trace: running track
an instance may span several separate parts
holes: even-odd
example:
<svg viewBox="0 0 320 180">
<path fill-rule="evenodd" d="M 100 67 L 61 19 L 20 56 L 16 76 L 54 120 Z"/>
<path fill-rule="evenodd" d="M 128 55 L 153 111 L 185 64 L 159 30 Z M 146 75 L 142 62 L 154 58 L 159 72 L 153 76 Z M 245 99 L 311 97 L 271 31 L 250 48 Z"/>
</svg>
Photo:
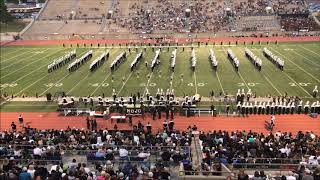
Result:
<svg viewBox="0 0 320 180">
<path fill-rule="evenodd" d="M 270 119 L 270 115 L 254 115 L 247 117 L 227 117 L 223 116 L 215 117 L 206 116 L 200 117 L 192 117 L 188 118 L 184 116 L 175 116 L 175 128 L 181 130 L 186 130 L 189 125 L 193 126 L 195 123 L 199 130 L 207 131 L 214 130 L 226 130 L 230 132 L 232 131 L 239 130 L 253 131 L 266 134 L 269 132 L 264 129 L 264 122 Z M 68 116 L 70 117 L 61 116 L 56 112 L 27 112 L 23 113 L 11 112 L 0 112 L 0 130 L 8 130 L 12 121 L 14 121 L 18 126 L 18 115 L 21 114 L 24 118 L 24 123 L 29 125 L 31 127 L 41 129 L 66 129 L 68 126 L 72 128 L 86 128 L 86 117 L 80 117 Z M 299 131 L 311 131 L 320 136 L 320 117 L 316 118 L 312 118 L 306 115 L 278 115 L 276 118 L 276 122 L 275 131 L 289 132 L 296 133 Z M 165 114 L 162 114 L 162 119 L 153 120 L 148 115 L 144 121 L 140 116 L 133 119 L 133 124 L 137 124 L 140 119 L 143 124 L 151 123 L 154 131 L 161 129 Z M 105 121 L 101 118 L 97 118 L 98 128 L 101 129 L 113 129 L 115 122 L 111 123 L 110 119 Z M 126 123 L 120 123 L 122 124 L 117 124 L 118 128 L 122 130 L 128 130 L 133 129 Z"/>
</svg>

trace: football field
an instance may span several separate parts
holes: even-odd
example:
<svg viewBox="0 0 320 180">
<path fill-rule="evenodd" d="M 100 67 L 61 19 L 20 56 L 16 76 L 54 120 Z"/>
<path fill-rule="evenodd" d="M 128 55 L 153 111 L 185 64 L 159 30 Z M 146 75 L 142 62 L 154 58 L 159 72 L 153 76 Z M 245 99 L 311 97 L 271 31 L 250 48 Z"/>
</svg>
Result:
<svg viewBox="0 0 320 180">
<path fill-rule="evenodd" d="M 171 71 L 170 64 L 171 54 L 175 47 L 161 47 L 160 63 L 152 72 L 150 67 L 156 48 L 147 47 L 145 52 L 144 47 L 133 48 L 131 48 L 130 54 L 127 47 L 80 47 L 76 49 L 77 58 L 92 49 L 93 57 L 74 72 L 69 73 L 67 69 L 68 64 L 61 67 L 51 73 L 47 73 L 47 66 L 55 59 L 74 49 L 76 47 L 48 46 L 15 46 L 1 47 L 1 94 L 20 96 L 44 96 L 48 93 L 64 92 L 69 96 L 107 96 L 112 96 L 113 88 L 119 97 L 137 93 L 144 94 L 147 88 L 151 94 L 155 94 L 158 88 L 163 90 L 174 89 L 175 95 L 179 96 L 199 94 L 209 98 L 211 90 L 216 94 L 235 95 L 238 89 L 251 90 L 259 96 L 275 96 L 287 94 L 291 96 L 298 96 L 305 99 L 311 99 L 315 84 L 320 90 L 320 43 L 302 43 L 258 44 L 250 45 L 208 45 L 194 46 L 196 53 L 197 61 L 195 73 L 190 67 L 191 47 L 178 47 L 175 70 Z M 285 62 L 284 71 L 280 71 L 271 61 L 264 57 L 262 50 L 265 46 Z M 110 50 L 110 56 L 96 71 L 90 72 L 89 65 L 104 52 Z M 262 60 L 262 70 L 258 71 L 244 53 L 245 46 Z M 126 60 L 115 71 L 111 72 L 110 65 L 115 58 L 123 51 L 127 51 L 128 55 Z M 240 61 L 239 71 L 237 73 L 227 57 L 227 48 L 230 48 Z M 134 71 L 130 71 L 130 65 L 140 50 L 144 53 L 141 62 Z M 213 70 L 208 58 L 211 47 L 214 52 L 218 62 L 217 71 Z M 149 66 L 144 65 L 146 60 Z"/>
</svg>

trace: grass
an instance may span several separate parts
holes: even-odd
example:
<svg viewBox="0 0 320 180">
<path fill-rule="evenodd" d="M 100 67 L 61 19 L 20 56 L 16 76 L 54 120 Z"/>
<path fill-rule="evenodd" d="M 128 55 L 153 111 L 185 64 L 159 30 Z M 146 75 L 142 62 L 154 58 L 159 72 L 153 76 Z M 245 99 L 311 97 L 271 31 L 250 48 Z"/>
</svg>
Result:
<svg viewBox="0 0 320 180">
<path fill-rule="evenodd" d="M 196 47 L 197 67 L 194 73 L 190 68 L 190 61 L 191 49 L 186 47 L 184 51 L 178 47 L 176 65 L 174 73 L 169 69 L 171 52 L 175 48 L 163 48 L 160 57 L 161 62 L 152 73 L 150 68 L 145 66 L 145 61 L 151 62 L 154 53 L 151 47 L 146 50 L 139 66 L 133 73 L 128 67 L 138 53 L 133 49 L 126 60 L 115 72 L 110 72 L 109 66 L 116 56 L 127 48 L 110 48 L 110 58 L 99 68 L 94 72 L 89 72 L 89 64 L 107 48 L 103 47 L 94 48 L 93 58 L 73 73 L 69 74 L 65 65 L 52 73 L 47 73 L 47 65 L 55 59 L 72 49 L 54 46 L 48 46 L 38 47 L 34 46 L 22 47 L 1 47 L 1 76 L 0 80 L 1 86 L 1 94 L 6 94 L 18 96 L 29 96 L 44 95 L 49 92 L 53 94 L 63 91 L 70 96 L 97 96 L 102 95 L 111 96 L 113 88 L 121 96 L 125 96 L 139 92 L 143 94 L 147 86 L 151 94 L 155 94 L 158 88 L 167 89 L 174 88 L 176 96 L 191 95 L 198 93 L 203 96 L 208 97 L 212 89 L 217 94 L 221 92 L 230 95 L 234 95 L 238 89 L 250 89 L 259 96 L 271 95 L 275 96 L 282 95 L 286 93 L 290 96 L 298 96 L 307 99 L 312 99 L 311 94 L 315 85 L 320 86 L 320 43 L 282 43 L 277 45 L 273 44 L 251 45 L 246 46 L 262 59 L 262 72 L 257 71 L 244 54 L 244 44 L 230 47 L 240 62 L 240 69 L 237 74 L 226 55 L 227 46 L 206 46 Z M 268 60 L 262 55 L 262 48 L 267 46 L 275 54 L 282 58 L 285 62 L 285 67 L 283 72 L 279 70 Z M 213 48 L 219 63 L 217 72 L 211 69 L 208 59 L 209 48 Z M 88 51 L 88 47 L 79 47 L 77 51 L 77 58 Z M 173 77 L 172 86 L 170 82 L 171 74 Z M 125 85 L 121 80 L 125 79 Z"/>
<path fill-rule="evenodd" d="M 14 21 L 16 22 L 10 22 L 6 24 L 4 23 L 0 23 L 0 31 L 1 33 L 12 32 L 18 32 L 22 31 L 27 24 L 22 22 L 18 22 Z"/>
<path fill-rule="evenodd" d="M 1 106 L 1 112 L 56 112 L 57 108 L 57 103 L 55 102 L 24 102 L 20 101 L 22 102 L 8 102 Z"/>
</svg>

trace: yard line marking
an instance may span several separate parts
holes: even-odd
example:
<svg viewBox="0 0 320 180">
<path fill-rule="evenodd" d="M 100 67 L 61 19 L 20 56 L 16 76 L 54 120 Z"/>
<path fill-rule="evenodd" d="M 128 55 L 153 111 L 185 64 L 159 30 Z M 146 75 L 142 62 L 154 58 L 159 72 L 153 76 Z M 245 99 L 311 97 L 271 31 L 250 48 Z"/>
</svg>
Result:
<svg viewBox="0 0 320 180">
<path fill-rule="evenodd" d="M 170 77 L 171 81 L 170 82 L 170 91 L 172 91 L 172 88 L 174 76 L 174 71 L 173 71 Z M 172 78 L 171 79 L 171 77 L 172 77 Z"/>
<path fill-rule="evenodd" d="M 17 51 L 21 51 L 20 50 L 25 48 L 17 48 L 17 49 L 13 51 L 3 55 L 4 56 L 8 56 L 17 52 Z M 3 51 L 4 51 L 4 50 L 3 49 Z"/>
<path fill-rule="evenodd" d="M 195 89 L 196 93 L 195 93 L 196 95 L 198 91 L 197 88 L 196 74 L 194 70 L 194 74 L 193 72 L 194 76 L 194 84 L 195 82 L 194 86 L 195 84 Z"/>
<path fill-rule="evenodd" d="M 87 74 L 87 75 L 79 81 L 78 82 L 78 83 L 69 90 L 66 94 L 68 94 L 75 88 L 85 79 L 89 76 L 90 72 L 88 73 Z M 99 51 L 94 51 L 97 52 L 103 52 L 103 50 L 97 50 Z"/>
<path fill-rule="evenodd" d="M 294 51 L 292 52 L 302 57 L 313 64 L 315 66 L 320 67 L 320 64 L 318 64 L 314 62 L 305 56 L 301 54 Z"/>
<path fill-rule="evenodd" d="M 54 84 L 60 83 L 60 82 L 70 75 L 70 73 L 68 73 L 68 74 L 60 79 L 56 82 Z M 53 87 L 55 86 L 50 86 L 50 87 L 45 90 L 45 91 L 40 94 L 40 96 L 41 96 Z"/>
<path fill-rule="evenodd" d="M 245 85 L 246 85 L 248 91 L 250 88 L 248 86 L 247 82 L 245 81 L 240 72 L 241 71 L 236 71 L 236 72 L 239 76 Z M 227 53 L 227 52 L 224 47 L 222 47 L 225 53 Z M 229 61 L 229 65 L 231 63 L 229 59 L 228 58 L 227 56 L 227 60 Z M 232 67 L 235 72 L 234 68 L 235 67 L 231 64 Z M 240 70 L 240 67 L 239 68 Z"/>
<path fill-rule="evenodd" d="M 318 79 L 308 72 L 292 61 L 287 58 L 282 54 L 275 50 L 273 50 L 282 56 L 284 60 L 285 59 L 286 59 L 293 64 L 303 71 L 311 77 L 317 81 L 320 82 L 320 80 Z M 272 47 L 271 49 L 273 49 Z"/>
<path fill-rule="evenodd" d="M 240 72 L 238 72 L 238 73 L 240 77 L 243 81 L 245 84 L 247 88 L 248 91 L 250 89 L 247 83 L 242 76 Z"/>
<path fill-rule="evenodd" d="M 277 91 L 280 96 L 283 95 L 281 93 L 272 82 L 267 76 L 262 73 L 261 73 L 263 76 L 273 88 Z M 266 66 L 263 67 L 265 67 L 271 71 L 273 71 L 272 68 L 271 70 L 267 64 Z M 254 50 L 259 50 L 260 52 L 260 49 L 255 47 L 256 48 L 251 49 Z"/>
<path fill-rule="evenodd" d="M 222 91 L 225 96 L 225 92 L 222 86 L 222 84 L 220 80 L 219 74 L 218 73 L 216 69 L 216 75 L 219 83 Z"/>
<path fill-rule="evenodd" d="M 143 98 L 147 90 L 151 79 L 153 74 L 153 70 L 152 72 L 149 79 L 148 79 L 145 90 L 144 89 Z M 148 74 L 148 76 L 149 76 L 149 75 Z"/>
<path fill-rule="evenodd" d="M 0 62 L 3 63 L 9 61 L 10 61 L 10 60 L 25 54 L 34 52 L 34 50 L 29 50 L 31 51 L 27 51 L 16 55 L 17 56 L 12 56 L 12 57 L 7 59 L 3 61 Z M 31 57 L 34 55 L 30 56 Z M 36 53 L 36 55 L 37 55 L 37 54 Z"/>
<path fill-rule="evenodd" d="M 110 72 L 106 77 L 95 89 L 90 95 L 91 96 L 100 88 L 103 83 L 104 85 L 104 83 L 108 78 L 111 74 Z"/>
<path fill-rule="evenodd" d="M 298 84 L 300 83 L 298 83 L 291 77 L 285 72 L 283 71 L 284 74 L 290 79 L 299 87 L 306 93 L 311 97 L 313 97 L 310 93 L 306 91 L 303 87 Z"/>
<path fill-rule="evenodd" d="M 277 91 L 280 96 L 283 95 L 281 93 L 269 79 L 270 78 L 268 78 L 263 74 L 262 73 L 263 76 L 273 88 Z"/>
<path fill-rule="evenodd" d="M 48 65 L 43 65 L 45 66 L 42 66 L 38 68 L 23 76 L 19 78 L 13 82 L 11 83 L 16 83 L 17 82 L 25 77 L 29 76 L 29 75 L 38 70 Z M 7 87 L 4 87 L 0 89 L 1 90 L 5 89 Z M 58 51 L 57 51 L 54 53 L 52 54 L 58 53 Z M 61 51 L 60 49 L 59 51 Z"/>
<path fill-rule="evenodd" d="M 21 59 L 15 62 L 16 63 L 11 63 L 11 64 L 0 69 L 2 70 L 6 69 L 21 62 L 25 60 L 26 59 L 22 58 Z M 33 55 L 27 58 L 30 58 L 36 55 L 37 55 L 39 54 L 35 54 Z M 50 49 L 46 49 L 42 52 L 45 52 L 49 50 Z"/>
<path fill-rule="evenodd" d="M 131 72 L 126 80 L 123 84 L 119 91 L 118 90 L 117 97 L 119 95 L 125 85 L 132 75 L 133 73 L 133 71 L 131 71 Z"/>
<path fill-rule="evenodd" d="M 72 93 L 72 90 L 78 86 L 82 81 L 88 77 L 90 73 L 89 72 L 86 76 L 79 81 L 78 82 L 78 83 L 69 90 L 66 94 L 67 96 L 71 91 Z"/>
<path fill-rule="evenodd" d="M 320 56 L 320 54 L 317 53 L 302 46 L 298 46 L 301 47 L 304 49 L 317 55 Z"/>
<path fill-rule="evenodd" d="M 7 75 L 0 77 L 2 78 L 6 77 L 16 72 L 21 70 L 22 69 L 23 69 L 28 66 L 35 63 L 40 61 L 41 60 L 53 55 L 59 52 L 60 51 L 64 50 L 62 49 L 57 51 L 56 50 L 53 54 L 52 52 L 51 54 L 38 59 L 39 60 L 33 61 L 33 62 L 26 65 L 21 68 L 18 69 L 10 73 L 6 74 Z M 47 66 L 47 65 L 48 64 L 44 65 Z M 43 67 L 45 66 L 40 66 Z"/>
<path fill-rule="evenodd" d="M 47 77 L 49 74 L 45 75 L 47 76 L 44 76 L 31 84 L 20 91 L 13 96 L 16 96 L 18 95 L 29 88 L 40 81 L 41 80 Z"/>
<path fill-rule="evenodd" d="M 109 77 L 109 76 L 113 73 L 109 72 L 106 77 L 94 90 L 90 95 L 91 96 L 103 85 L 101 84 L 105 84 L 104 83 Z M 110 52 L 109 56 L 110 54 L 109 58 L 111 57 L 111 53 L 112 55 L 117 53 L 118 51 L 118 50 L 115 52 L 111 52 L 111 50 L 108 52 Z"/>
</svg>

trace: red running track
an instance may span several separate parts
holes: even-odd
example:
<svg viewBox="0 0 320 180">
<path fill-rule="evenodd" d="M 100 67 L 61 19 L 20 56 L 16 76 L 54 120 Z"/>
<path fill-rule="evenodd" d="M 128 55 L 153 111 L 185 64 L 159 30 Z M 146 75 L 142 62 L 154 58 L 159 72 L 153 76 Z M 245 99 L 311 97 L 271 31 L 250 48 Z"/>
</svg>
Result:
<svg viewBox="0 0 320 180">
<path fill-rule="evenodd" d="M 175 116 L 175 129 L 186 130 L 189 125 L 193 126 L 195 124 L 199 130 L 207 131 L 212 130 L 225 130 L 229 131 L 244 130 L 248 131 L 250 130 L 267 134 L 269 132 L 263 127 L 266 120 L 270 119 L 270 115 L 254 115 L 247 117 L 226 117 L 222 116 L 218 117 L 211 117 L 207 116 L 199 117 L 192 117 L 188 118 L 184 116 Z M 70 117 L 60 116 L 59 113 L 53 112 L 27 112 L 23 113 L 13 112 L 0 112 L 0 130 L 9 130 L 11 122 L 14 121 L 18 126 L 18 115 L 22 114 L 25 123 L 31 127 L 41 129 L 66 129 L 67 127 L 86 128 L 86 117 Z M 320 117 L 316 118 L 312 118 L 306 115 L 278 115 L 276 118 L 276 125 L 274 130 L 277 131 L 297 133 L 299 131 L 311 131 L 320 136 Z M 154 131 L 159 131 L 162 127 L 163 118 L 160 120 L 152 120 L 150 116 L 147 116 L 145 120 L 139 117 L 133 118 L 133 123 L 137 124 L 140 119 L 143 124 L 151 123 Z M 98 128 L 101 129 L 113 129 L 115 122 L 111 123 L 111 120 L 104 120 L 101 118 L 97 118 Z M 124 130 L 133 129 L 126 123 L 118 123 L 117 125 L 119 129 Z"/>
<path fill-rule="evenodd" d="M 74 44 L 102 44 L 100 45 L 107 44 L 116 44 L 139 43 L 156 43 L 156 40 L 138 40 L 140 39 L 134 40 L 117 39 L 97 40 L 91 40 L 27 40 L 9 41 L 4 41 L 0 42 L 0 45 L 5 46 L 38 46 L 51 45 Z M 270 42 L 320 42 L 320 36 L 314 36 L 292 37 L 284 37 L 278 36 L 280 37 L 228 37 L 206 38 L 195 38 L 191 40 L 194 42 L 205 42 L 214 43 L 212 42 L 218 43 L 222 42 L 225 43 L 232 42 L 230 43 L 238 42 L 240 43 L 243 42 Z M 175 39 L 170 39 L 165 42 L 177 43 L 181 44 L 188 43 L 189 39 L 185 38 L 179 38 Z"/>
</svg>

